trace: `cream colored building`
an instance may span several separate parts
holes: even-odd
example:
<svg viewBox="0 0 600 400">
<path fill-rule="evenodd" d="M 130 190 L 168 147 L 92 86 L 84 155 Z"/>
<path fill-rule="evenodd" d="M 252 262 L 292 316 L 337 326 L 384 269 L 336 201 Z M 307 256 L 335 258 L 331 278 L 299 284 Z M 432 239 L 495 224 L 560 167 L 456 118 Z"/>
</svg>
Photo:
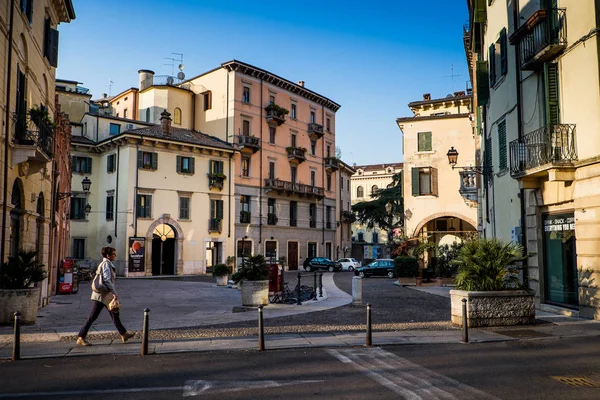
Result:
<svg viewBox="0 0 600 400">
<path fill-rule="evenodd" d="M 595 135 L 600 129 L 600 42 L 598 36 L 600 9 L 595 0 L 523 0 L 515 3 L 469 1 L 473 41 L 481 43 L 474 51 L 482 56 L 476 67 L 478 103 L 481 107 L 484 161 L 494 169 L 494 175 L 485 191 L 485 212 L 490 221 L 485 229 L 493 235 L 522 242 L 532 257 L 528 259 L 525 278 L 530 287 L 536 290 L 538 307 L 600 320 L 597 284 L 600 274 L 600 227 L 598 214 L 600 209 L 600 142 Z"/>
<path fill-rule="evenodd" d="M 393 163 L 389 164 L 354 165 L 355 172 L 351 177 L 351 205 L 362 202 L 371 200 L 371 195 L 375 190 L 385 188 L 392 183 L 394 174 L 402 172 L 403 168 L 403 163 Z M 360 261 L 385 257 L 390 256 L 384 253 L 385 246 L 388 242 L 388 232 L 377 227 L 371 229 L 355 221 L 352 226 L 353 257 Z"/>
<path fill-rule="evenodd" d="M 352 250 L 352 224 L 355 220 L 355 216 L 351 209 L 352 203 L 351 178 L 356 170 L 340 160 L 338 193 L 336 207 L 338 211 L 338 218 L 336 234 L 336 246 L 334 258 L 336 260 L 343 257 L 350 257 Z"/>
<path fill-rule="evenodd" d="M 57 204 L 53 201 L 56 184 L 54 177 L 57 170 L 53 164 L 54 148 L 54 139 L 57 129 L 47 123 L 34 123 L 30 114 L 31 109 L 45 110 L 50 121 L 55 119 L 55 75 L 58 57 L 59 33 L 57 29 L 60 23 L 68 23 L 76 17 L 71 0 L 54 0 L 22 1 L 10 0 L 0 2 L 0 111 L 0 125 L 2 132 L 0 151 L 0 181 L 2 205 L 2 224 L 0 244 L 0 262 L 20 250 L 37 250 L 39 259 L 46 265 L 50 277 L 39 284 L 41 291 L 40 304 L 45 304 L 50 296 L 56 293 L 57 287 L 56 282 L 57 260 L 52 253 L 54 249 L 52 242 L 56 226 L 53 226 Z"/>
<path fill-rule="evenodd" d="M 429 94 L 425 94 L 423 100 L 410 103 L 409 106 L 414 115 L 410 117 L 396 119 L 403 136 L 404 172 L 403 179 L 404 209 L 405 219 L 404 228 L 406 236 L 426 238 L 438 245 L 443 244 L 450 244 L 477 231 L 477 173 L 467 167 L 475 166 L 475 141 L 470 119 L 471 114 L 471 95 L 464 92 L 457 92 L 444 98 L 432 99 Z M 459 154 L 459 165 L 467 169 L 453 169 L 449 164 L 447 153 L 453 147 Z"/>
</svg>

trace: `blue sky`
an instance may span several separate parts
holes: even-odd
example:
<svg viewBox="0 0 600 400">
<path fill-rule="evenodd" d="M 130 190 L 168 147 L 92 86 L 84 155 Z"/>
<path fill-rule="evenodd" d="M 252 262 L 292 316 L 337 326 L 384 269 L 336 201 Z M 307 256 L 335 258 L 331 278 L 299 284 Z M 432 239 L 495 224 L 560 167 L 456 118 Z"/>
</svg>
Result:
<svg viewBox="0 0 600 400">
<path fill-rule="evenodd" d="M 306 87 L 343 105 L 336 115 L 336 145 L 342 149 L 342 159 L 351 165 L 402 162 L 401 134 L 395 122 L 395 118 L 412 115 L 406 104 L 421 99 L 423 93 L 431 93 L 433 97 L 443 97 L 453 91 L 464 90 L 468 75 L 462 40 L 462 27 L 468 18 L 465 0 L 437 0 L 421 1 L 305 0 L 301 2 L 217 0 L 172 1 L 142 0 L 73 0 L 77 19 L 61 26 L 58 78 L 79 81 L 91 89 L 94 99 L 109 91 L 109 80 L 113 81 L 111 93 L 116 94 L 129 87 L 138 87 L 138 69 L 152 69 L 158 74 L 171 74 L 168 57 L 176 57 L 172 53 L 184 53 L 185 75 L 192 77 L 234 58 L 267 70 L 292 81 L 305 80 Z M 450 78 L 452 64 L 458 77 Z"/>
</svg>

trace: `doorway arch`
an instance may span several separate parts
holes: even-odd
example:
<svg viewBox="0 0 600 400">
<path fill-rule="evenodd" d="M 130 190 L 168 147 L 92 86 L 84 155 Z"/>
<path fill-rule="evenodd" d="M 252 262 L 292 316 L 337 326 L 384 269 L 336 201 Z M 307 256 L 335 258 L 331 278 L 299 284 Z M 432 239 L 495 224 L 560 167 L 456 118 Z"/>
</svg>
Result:
<svg viewBox="0 0 600 400">
<path fill-rule="evenodd" d="M 146 243 L 152 243 L 146 250 L 147 257 L 145 263 L 145 271 L 146 275 L 156 275 L 155 272 L 161 273 L 160 267 L 161 263 L 168 262 L 165 269 L 165 264 L 162 264 L 163 268 L 162 274 L 182 275 L 183 271 L 183 247 L 184 233 L 177 221 L 171 218 L 168 214 L 164 214 L 163 216 L 152 223 L 149 227 L 146 233 Z M 162 243 L 163 255 L 160 254 L 160 243 Z M 155 234 L 157 239 L 155 242 Z"/>
<path fill-rule="evenodd" d="M 21 250 L 21 234 L 23 226 L 23 216 L 25 212 L 23 185 L 20 178 L 16 178 L 13 184 L 11 194 L 11 201 L 12 209 L 9 214 L 10 222 L 10 238 L 9 255 L 17 255 L 18 251 Z"/>
</svg>

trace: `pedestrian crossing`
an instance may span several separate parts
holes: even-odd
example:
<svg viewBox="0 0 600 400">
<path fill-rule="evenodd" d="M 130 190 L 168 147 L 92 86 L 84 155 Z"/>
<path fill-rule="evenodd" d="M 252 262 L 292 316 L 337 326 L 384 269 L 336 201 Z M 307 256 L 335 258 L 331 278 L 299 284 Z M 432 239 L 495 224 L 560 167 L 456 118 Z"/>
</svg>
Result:
<svg viewBox="0 0 600 400">
<path fill-rule="evenodd" d="M 369 348 L 328 349 L 327 352 L 344 364 L 350 364 L 368 377 L 407 400 L 495 400 L 500 400 L 491 395 L 428 369 L 380 348 Z"/>
</svg>

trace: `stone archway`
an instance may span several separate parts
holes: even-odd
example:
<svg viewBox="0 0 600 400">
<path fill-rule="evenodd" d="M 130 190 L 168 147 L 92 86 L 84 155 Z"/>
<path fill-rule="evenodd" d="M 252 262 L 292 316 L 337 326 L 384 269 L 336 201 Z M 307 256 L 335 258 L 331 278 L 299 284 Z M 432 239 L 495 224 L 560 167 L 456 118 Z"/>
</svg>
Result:
<svg viewBox="0 0 600 400">
<path fill-rule="evenodd" d="M 425 225 L 429 222 L 439 218 L 446 217 L 452 217 L 460 219 L 472 225 L 476 229 L 477 225 L 475 221 L 459 213 L 451 212 L 443 212 L 439 213 L 433 214 L 425 218 L 418 224 L 413 233 L 413 237 L 417 237 Z"/>
<path fill-rule="evenodd" d="M 162 224 L 170 225 L 176 232 L 176 266 L 175 275 L 183 275 L 183 247 L 184 233 L 181 227 L 176 220 L 172 219 L 169 215 L 163 215 L 162 217 L 154 221 L 149 227 L 146 233 L 146 254 L 144 270 L 146 276 L 152 275 L 152 247 L 151 245 L 155 228 Z"/>
</svg>

